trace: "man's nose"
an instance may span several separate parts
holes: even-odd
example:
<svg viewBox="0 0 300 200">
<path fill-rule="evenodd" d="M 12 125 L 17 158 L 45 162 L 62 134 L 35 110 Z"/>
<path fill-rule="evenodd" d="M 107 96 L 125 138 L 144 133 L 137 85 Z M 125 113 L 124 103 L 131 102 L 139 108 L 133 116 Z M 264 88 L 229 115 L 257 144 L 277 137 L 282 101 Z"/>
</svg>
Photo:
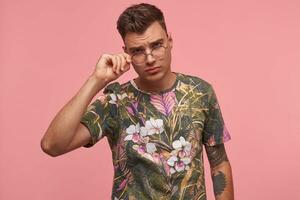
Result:
<svg viewBox="0 0 300 200">
<path fill-rule="evenodd" d="M 146 56 L 146 64 L 150 65 L 154 63 L 156 59 L 154 58 L 151 52 L 148 52 Z"/>
</svg>

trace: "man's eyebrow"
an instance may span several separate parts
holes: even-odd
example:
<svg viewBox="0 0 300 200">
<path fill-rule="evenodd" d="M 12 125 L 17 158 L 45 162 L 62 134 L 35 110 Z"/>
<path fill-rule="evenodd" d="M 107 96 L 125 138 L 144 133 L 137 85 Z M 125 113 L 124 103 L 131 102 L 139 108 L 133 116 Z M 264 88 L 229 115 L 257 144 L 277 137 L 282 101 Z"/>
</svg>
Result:
<svg viewBox="0 0 300 200">
<path fill-rule="evenodd" d="M 138 49 L 142 49 L 145 47 L 143 46 L 137 46 L 135 47 L 131 47 L 130 46 L 129 51 L 133 51 Z M 150 43 L 150 47 L 151 46 L 156 43 L 161 42 L 165 41 L 163 40 L 165 39 L 162 38 L 158 39 Z"/>
<path fill-rule="evenodd" d="M 157 43 L 164 42 L 164 40 L 165 39 L 161 38 L 159 39 L 158 39 L 150 43 L 150 45 L 152 45 Z"/>
<path fill-rule="evenodd" d="M 131 47 L 130 46 L 129 51 L 139 50 L 137 49 L 143 49 L 143 46 L 139 46 L 135 47 Z"/>
</svg>

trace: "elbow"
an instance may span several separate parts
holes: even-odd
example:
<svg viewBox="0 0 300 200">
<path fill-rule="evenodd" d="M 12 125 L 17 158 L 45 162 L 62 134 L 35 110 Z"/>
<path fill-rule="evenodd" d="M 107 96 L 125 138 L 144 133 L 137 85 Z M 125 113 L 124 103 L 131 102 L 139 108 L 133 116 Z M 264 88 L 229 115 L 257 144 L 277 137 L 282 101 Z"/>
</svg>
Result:
<svg viewBox="0 0 300 200">
<path fill-rule="evenodd" d="M 43 151 L 43 152 L 52 157 L 56 157 L 59 156 L 59 155 L 49 143 L 50 142 L 48 142 L 43 139 L 42 139 L 40 143 L 40 146 Z"/>
</svg>

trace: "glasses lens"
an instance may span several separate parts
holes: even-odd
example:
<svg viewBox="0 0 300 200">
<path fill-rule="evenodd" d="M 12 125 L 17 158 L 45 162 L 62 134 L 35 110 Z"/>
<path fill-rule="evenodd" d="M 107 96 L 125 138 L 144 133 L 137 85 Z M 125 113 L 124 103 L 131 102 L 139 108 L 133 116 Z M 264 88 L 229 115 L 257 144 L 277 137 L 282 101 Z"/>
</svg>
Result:
<svg viewBox="0 0 300 200">
<path fill-rule="evenodd" d="M 137 65 L 142 64 L 144 63 L 146 58 L 145 54 L 141 53 L 137 54 L 136 54 L 132 56 L 132 59 L 133 63 Z"/>
<path fill-rule="evenodd" d="M 132 60 L 134 64 L 138 65 L 142 65 L 145 64 L 147 57 L 148 56 L 144 53 L 137 53 L 132 56 Z M 165 47 L 163 46 L 158 46 L 160 47 L 153 48 L 151 54 L 155 59 L 157 59 L 162 58 L 165 54 Z"/>
<path fill-rule="evenodd" d="M 153 57 L 158 58 L 163 57 L 165 53 L 165 48 L 162 46 L 159 47 L 154 49 L 153 48 L 152 53 Z"/>
</svg>

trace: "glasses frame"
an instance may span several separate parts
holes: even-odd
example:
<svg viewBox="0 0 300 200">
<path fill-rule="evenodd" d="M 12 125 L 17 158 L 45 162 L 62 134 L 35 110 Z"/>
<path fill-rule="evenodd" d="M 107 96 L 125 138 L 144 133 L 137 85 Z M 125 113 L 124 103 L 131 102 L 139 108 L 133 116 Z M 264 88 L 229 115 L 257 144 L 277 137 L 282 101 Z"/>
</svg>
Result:
<svg viewBox="0 0 300 200">
<path fill-rule="evenodd" d="M 133 63 L 133 64 L 138 65 L 144 65 L 146 62 L 148 54 L 149 56 L 150 54 L 153 58 L 157 59 L 157 57 L 153 55 L 153 51 L 158 49 L 160 48 L 164 48 L 164 55 L 162 56 L 165 56 L 166 51 L 168 47 L 168 44 L 167 46 L 161 45 L 158 47 L 151 48 L 151 49 L 150 53 L 146 53 L 146 51 L 142 52 L 143 53 L 138 53 L 131 55 L 131 59 Z M 144 61 L 142 63 L 136 64 L 134 61 L 133 57 L 137 55 L 138 54 L 143 54 L 145 57 Z"/>
</svg>

